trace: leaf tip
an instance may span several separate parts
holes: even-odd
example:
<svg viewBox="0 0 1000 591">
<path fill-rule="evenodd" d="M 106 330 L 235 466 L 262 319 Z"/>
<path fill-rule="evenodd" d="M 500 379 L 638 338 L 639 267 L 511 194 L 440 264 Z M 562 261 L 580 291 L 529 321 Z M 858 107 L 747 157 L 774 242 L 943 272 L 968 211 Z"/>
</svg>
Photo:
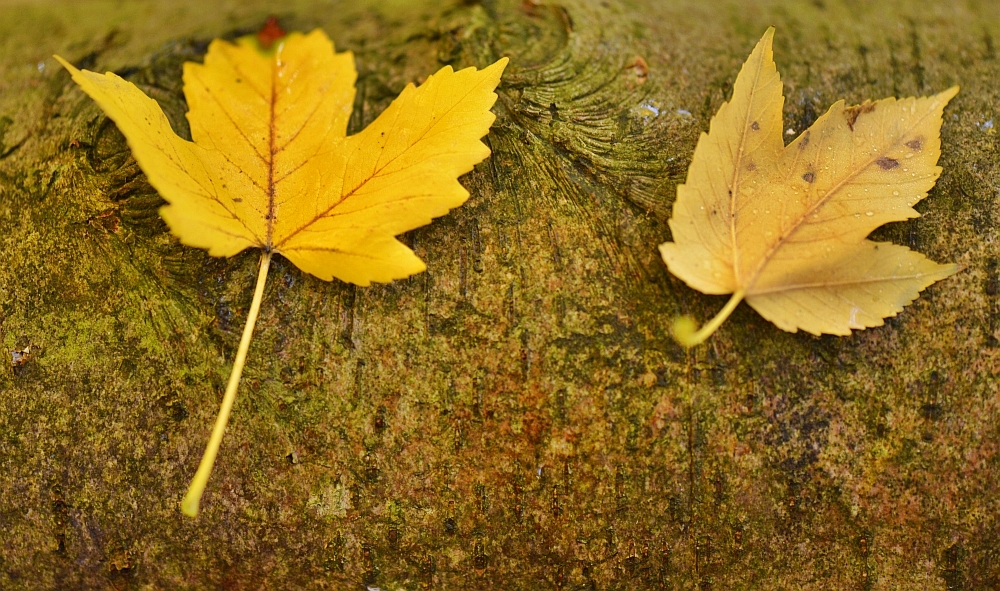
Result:
<svg viewBox="0 0 1000 591">
<path fill-rule="evenodd" d="M 767 29 L 763 35 L 758 43 L 758 46 L 765 49 L 770 50 L 773 44 L 773 39 L 775 34 L 776 28 L 773 24 L 767 28 Z"/>
<path fill-rule="evenodd" d="M 74 66 L 62 57 L 57 54 L 54 54 L 53 57 L 68 71 L 72 74 L 80 71 Z"/>
<path fill-rule="evenodd" d="M 765 63 L 773 66 L 773 39 L 776 27 L 772 26 L 766 30 L 764 34 L 758 42 L 748 58 L 744 66 L 745 67 L 756 60 L 761 60 Z"/>
<path fill-rule="evenodd" d="M 482 71 L 487 72 L 495 72 L 494 76 L 498 83 L 501 76 L 509 62 L 509 58 L 505 56 L 483 69 Z"/>
<path fill-rule="evenodd" d="M 270 50 L 273 44 L 288 34 L 281 26 L 277 17 L 271 14 L 266 20 L 264 24 L 256 34 L 258 43 L 265 50 Z"/>
<path fill-rule="evenodd" d="M 931 284 L 935 283 L 955 275 L 966 270 L 968 265 L 956 263 L 939 264 L 935 263 L 933 264 L 937 267 L 927 274 L 931 281 L 919 290 L 922 291 Z"/>
<path fill-rule="evenodd" d="M 955 263 L 945 265 L 945 269 L 943 269 L 943 278 L 949 277 L 964 271 L 968 268 L 968 265 Z"/>
<path fill-rule="evenodd" d="M 945 105 L 949 102 L 959 93 L 960 89 L 960 85 L 955 85 L 938 94 L 938 98 L 944 101 Z"/>
</svg>

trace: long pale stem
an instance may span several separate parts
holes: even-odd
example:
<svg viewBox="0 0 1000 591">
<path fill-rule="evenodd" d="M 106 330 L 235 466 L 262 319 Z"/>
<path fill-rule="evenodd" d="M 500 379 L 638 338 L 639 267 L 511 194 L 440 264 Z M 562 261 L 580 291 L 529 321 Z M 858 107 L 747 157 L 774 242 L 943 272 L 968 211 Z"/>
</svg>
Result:
<svg viewBox="0 0 1000 591">
<path fill-rule="evenodd" d="M 689 317 L 681 317 L 674 320 L 672 333 L 675 339 L 682 345 L 690 348 L 702 343 L 717 330 L 736 308 L 746 295 L 742 290 L 734 293 L 728 303 L 716 316 L 699 330 L 695 331 L 696 323 Z"/>
<path fill-rule="evenodd" d="M 181 504 L 181 509 L 184 514 L 193 517 L 197 516 L 201 498 L 214 465 L 235 399 L 255 325 L 258 317 L 271 257 L 269 251 L 261 255 L 260 267 L 253 299 L 221 406 L 207 446 L 197 471 Z"/>
</svg>

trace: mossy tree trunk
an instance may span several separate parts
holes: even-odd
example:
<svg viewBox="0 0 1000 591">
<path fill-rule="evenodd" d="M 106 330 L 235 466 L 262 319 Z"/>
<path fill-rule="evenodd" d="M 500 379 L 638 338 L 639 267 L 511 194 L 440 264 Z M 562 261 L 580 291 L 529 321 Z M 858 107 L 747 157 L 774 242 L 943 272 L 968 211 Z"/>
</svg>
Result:
<svg viewBox="0 0 1000 591">
<path fill-rule="evenodd" d="M 276 258 L 236 409 L 197 521 L 177 509 L 209 433 L 252 295 L 257 253 L 220 261 L 176 243 L 156 214 L 161 201 L 135 164 L 119 132 L 49 57 L 55 51 L 90 69 L 118 71 L 158 99 L 178 131 L 186 134 L 180 64 L 201 58 L 209 40 L 254 31 L 273 8 L 261 1 L 215 6 L 195 1 L 64 1 L 0 7 L 0 342 L 18 366 L 0 371 L 0 589 L 362 589 L 983 589 L 1000 587 L 1000 277 L 998 137 L 992 124 L 998 99 L 1000 12 L 994 2 L 650 0 L 627 2 L 286 2 L 278 15 L 287 29 L 321 28 L 356 56 L 361 77 L 352 130 L 362 129 L 403 89 L 445 64 L 482 66 L 505 54 L 512 60 L 501 86 L 489 160 L 462 179 L 473 195 L 467 205 L 404 238 L 428 264 L 428 272 L 394 284 L 364 288 L 319 281 Z M 743 305 L 708 343 L 687 353 L 670 340 L 666 327 L 681 312 L 708 319 L 726 300 L 696 293 L 668 274 L 655 246 L 671 237 L 665 221 L 698 137 L 727 95 L 743 60 L 768 25 L 777 25 L 776 58 L 785 83 L 788 137 L 804 129 L 834 101 L 929 94 L 960 83 L 963 91 L 945 113 L 941 178 L 916 220 L 880 229 L 877 236 L 968 268 L 935 286 L 886 326 L 839 338 L 783 333 Z"/>
</svg>

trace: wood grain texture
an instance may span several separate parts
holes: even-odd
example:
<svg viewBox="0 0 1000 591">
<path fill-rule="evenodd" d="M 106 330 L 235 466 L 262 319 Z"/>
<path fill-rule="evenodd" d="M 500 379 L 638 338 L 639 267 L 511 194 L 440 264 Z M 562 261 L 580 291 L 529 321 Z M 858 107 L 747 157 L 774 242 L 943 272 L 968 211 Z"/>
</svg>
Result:
<svg viewBox="0 0 1000 591">
<path fill-rule="evenodd" d="M 210 39 L 252 32 L 266 20 L 270 3 L 137 2 L 55 1 L 0 6 L 0 342 L 18 367 L 0 371 L 0 589 L 284 589 L 988 589 L 1000 586 L 1000 263 L 997 134 L 1000 16 L 994 3 L 789 1 L 485 2 L 285 3 L 279 16 L 286 30 L 324 29 L 341 49 L 355 52 L 360 77 L 350 133 L 370 123 L 405 85 L 444 65 L 481 67 L 508 55 L 487 161 L 461 180 L 473 196 L 464 207 L 402 238 L 429 265 L 427 274 L 367 289 L 321 282 L 276 257 L 238 403 L 198 521 L 184 518 L 177 509 L 214 415 L 251 295 L 257 255 L 214 260 L 171 239 L 156 211 L 162 202 L 143 177 L 116 128 L 48 57 L 57 52 L 87 69 L 114 70 L 158 100 L 177 132 L 188 134 L 180 79 L 184 60 L 201 60 Z M 686 354 L 666 334 L 678 312 L 707 318 L 723 304 L 670 277 L 655 248 L 670 237 L 666 220 L 699 135 L 725 98 L 748 49 L 771 24 L 785 88 L 784 127 L 801 132 L 836 99 L 924 95 L 961 83 L 942 130 L 942 176 L 914 220 L 880 229 L 874 236 L 968 268 L 929 290 L 887 325 L 841 338 L 784 333 L 743 305 L 707 345 Z"/>
</svg>

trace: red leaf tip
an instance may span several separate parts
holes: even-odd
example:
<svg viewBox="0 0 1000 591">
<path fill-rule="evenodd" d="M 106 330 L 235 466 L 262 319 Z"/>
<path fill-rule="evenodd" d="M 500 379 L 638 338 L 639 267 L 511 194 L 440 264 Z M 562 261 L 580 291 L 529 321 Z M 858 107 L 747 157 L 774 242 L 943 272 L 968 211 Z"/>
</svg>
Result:
<svg viewBox="0 0 1000 591">
<path fill-rule="evenodd" d="M 273 16 L 269 16 L 266 21 L 257 34 L 257 39 L 263 49 L 270 49 L 274 42 L 288 34 L 279 24 L 277 17 Z"/>
</svg>

